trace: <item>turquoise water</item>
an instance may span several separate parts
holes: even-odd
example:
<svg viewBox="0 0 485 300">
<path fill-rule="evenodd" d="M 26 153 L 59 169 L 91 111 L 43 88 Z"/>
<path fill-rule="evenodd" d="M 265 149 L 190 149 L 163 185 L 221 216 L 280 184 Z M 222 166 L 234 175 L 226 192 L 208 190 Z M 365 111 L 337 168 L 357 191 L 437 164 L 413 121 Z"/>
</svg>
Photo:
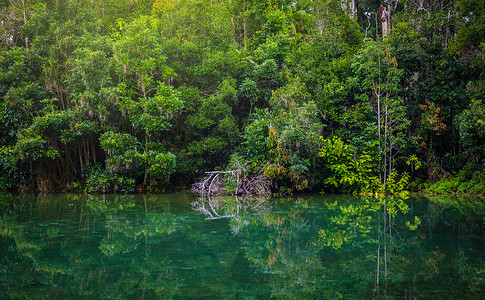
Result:
<svg viewBox="0 0 485 300">
<path fill-rule="evenodd" d="M 216 198 L 199 198 L 193 194 L 177 193 L 160 195 L 95 196 L 79 195 L 0 195 L 0 294 L 3 298 L 156 299 L 264 299 L 273 298 L 296 299 L 360 299 L 364 298 L 463 299 L 483 299 L 485 294 L 485 206 L 483 200 L 415 197 L 409 199 L 390 215 L 372 200 L 346 196 L 308 196 L 296 198 L 266 200 L 228 197 Z M 392 210 L 392 202 L 387 202 L 387 210 Z"/>
</svg>

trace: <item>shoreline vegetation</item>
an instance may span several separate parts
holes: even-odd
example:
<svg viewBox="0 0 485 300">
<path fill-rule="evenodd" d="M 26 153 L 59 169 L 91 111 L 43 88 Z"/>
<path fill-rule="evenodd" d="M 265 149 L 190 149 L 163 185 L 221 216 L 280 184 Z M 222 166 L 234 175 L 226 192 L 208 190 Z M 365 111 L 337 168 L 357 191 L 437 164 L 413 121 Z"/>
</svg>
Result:
<svg viewBox="0 0 485 300">
<path fill-rule="evenodd" d="M 23 0 L 19 1 L 0 1 L 0 37 L 0 191 L 22 192 L 144 193 L 189 190 L 205 193 L 244 194 L 281 197 L 302 193 L 329 193 L 392 196 L 407 190 L 428 194 L 485 196 L 485 5 L 483 0 L 370 1 L 366 0 L 221 0 L 213 1 L 191 0 Z"/>
<path fill-rule="evenodd" d="M 440 195 L 463 196 L 469 196 L 485 198 L 485 186 L 483 181 L 469 180 L 471 181 L 460 181 L 460 179 L 455 177 L 456 178 L 444 179 L 432 184 L 422 191 L 423 194 L 428 195 Z"/>
</svg>

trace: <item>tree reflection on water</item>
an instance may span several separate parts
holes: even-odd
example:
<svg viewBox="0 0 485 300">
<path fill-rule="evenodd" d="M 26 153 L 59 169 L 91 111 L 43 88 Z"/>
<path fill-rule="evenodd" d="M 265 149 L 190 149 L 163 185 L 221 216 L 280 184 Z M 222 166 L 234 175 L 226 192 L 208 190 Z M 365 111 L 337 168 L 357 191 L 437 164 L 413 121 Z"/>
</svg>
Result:
<svg viewBox="0 0 485 300">
<path fill-rule="evenodd" d="M 485 292 L 484 277 L 485 271 L 484 236 L 485 206 L 478 201 L 438 198 L 431 202 L 423 198 L 397 199 L 378 199 L 342 196 L 320 196 L 280 199 L 263 199 L 247 197 L 214 197 L 198 198 L 185 194 L 159 195 L 94 196 L 78 195 L 3 196 L 0 200 L 1 215 L 0 222 L 0 290 L 8 298 L 286 298 L 345 298 L 414 297 L 418 298 L 453 297 L 477 298 Z"/>
</svg>

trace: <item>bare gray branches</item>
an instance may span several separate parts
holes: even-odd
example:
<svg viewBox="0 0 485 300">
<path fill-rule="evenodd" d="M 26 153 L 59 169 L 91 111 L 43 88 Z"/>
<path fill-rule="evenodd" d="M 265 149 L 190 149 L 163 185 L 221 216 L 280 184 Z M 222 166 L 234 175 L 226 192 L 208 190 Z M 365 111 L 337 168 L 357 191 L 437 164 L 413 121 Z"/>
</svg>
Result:
<svg viewBox="0 0 485 300">
<path fill-rule="evenodd" d="M 240 169 L 236 170 L 226 171 L 216 171 L 206 172 L 207 176 L 200 181 L 192 185 L 191 191 L 198 194 L 203 195 L 228 194 L 241 195 L 239 194 L 250 195 L 255 195 L 265 197 L 269 197 L 271 194 L 271 180 L 262 174 L 258 174 L 254 176 L 248 176 Z"/>
</svg>

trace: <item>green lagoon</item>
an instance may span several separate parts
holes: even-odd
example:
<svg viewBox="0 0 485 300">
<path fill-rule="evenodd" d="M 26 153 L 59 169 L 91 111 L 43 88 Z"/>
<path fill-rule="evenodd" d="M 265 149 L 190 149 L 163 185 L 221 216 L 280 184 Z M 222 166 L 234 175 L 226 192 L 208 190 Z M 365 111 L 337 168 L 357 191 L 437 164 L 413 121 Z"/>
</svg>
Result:
<svg viewBox="0 0 485 300">
<path fill-rule="evenodd" d="M 227 197 L 201 198 L 194 194 L 175 193 L 159 195 L 111 195 L 107 196 L 52 194 L 32 195 L 0 195 L 0 294 L 2 298 L 85 299 L 326 299 L 482 299 L 485 295 L 485 203 L 477 199 L 411 197 L 404 202 L 387 203 L 387 211 L 373 204 L 375 199 L 346 196 L 313 195 L 284 199 L 263 199 Z"/>
</svg>

